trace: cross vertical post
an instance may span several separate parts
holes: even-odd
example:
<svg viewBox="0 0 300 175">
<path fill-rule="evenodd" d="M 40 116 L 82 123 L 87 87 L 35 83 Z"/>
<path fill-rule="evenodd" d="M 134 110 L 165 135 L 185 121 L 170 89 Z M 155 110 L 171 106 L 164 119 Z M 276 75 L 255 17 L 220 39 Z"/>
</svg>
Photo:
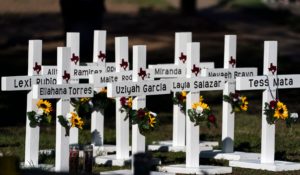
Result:
<svg viewBox="0 0 300 175">
<path fill-rule="evenodd" d="M 121 105 L 120 98 L 121 97 L 117 97 L 116 100 L 116 158 L 119 159 L 128 159 L 129 157 L 129 120 L 124 121 L 126 114 L 125 112 L 120 112 Z M 129 66 L 127 64 L 127 67 L 122 67 L 122 64 L 126 62 L 128 63 L 129 54 L 128 53 L 128 37 L 119 37 L 115 38 L 115 56 L 116 72 L 121 72 L 129 70 Z"/>
<path fill-rule="evenodd" d="M 99 110 L 101 111 L 93 111 L 91 115 L 91 126 L 92 140 L 92 144 L 95 146 L 103 146 L 104 144 L 104 109 Z M 106 61 L 106 31 L 102 31 L 96 30 L 98 31 L 94 31 L 94 39 L 93 58 L 93 62 L 98 64 L 98 66 L 100 66 L 105 67 Z M 96 88 L 95 91 L 98 92 L 100 88 Z"/>
<path fill-rule="evenodd" d="M 185 134 L 185 127 L 186 127 L 185 123 L 186 117 L 185 118 L 185 113 L 181 111 L 180 107 L 174 103 L 173 108 L 173 146 L 185 146 L 186 139 Z M 190 32 L 182 32 L 180 33 L 176 33 L 175 36 L 175 65 L 185 65 L 186 63 L 187 42 L 188 43 L 192 41 L 192 33 Z M 174 95 L 172 96 L 175 96 L 175 92 Z"/>
<path fill-rule="evenodd" d="M 192 104 L 199 101 L 200 93 L 198 92 L 189 92 L 187 93 L 186 102 L 186 133 L 186 167 L 199 167 L 199 156 L 196 156 L 195 153 L 199 153 L 200 149 L 199 148 L 199 136 L 200 132 L 199 130 L 199 126 L 194 126 L 194 123 L 190 121 L 187 111 L 192 108 Z M 187 73 L 186 78 L 192 78 L 197 76 L 192 72 L 193 66 L 197 64 L 200 60 L 200 43 L 188 43 L 187 46 L 187 65 L 186 63 Z"/>
<path fill-rule="evenodd" d="M 262 113 L 262 127 L 261 148 L 261 163 L 274 163 L 275 147 L 275 125 L 271 125 L 267 123 L 266 117 L 267 116 L 263 114 L 263 110 Z M 277 41 L 268 41 L 264 43 L 264 63 L 263 74 L 267 76 L 273 75 L 277 75 L 277 71 L 273 73 L 269 71 L 269 65 L 274 64 L 272 65 L 277 65 Z M 264 90 L 263 95 L 262 106 L 265 106 L 264 105 L 272 100 L 276 100 L 276 88 L 271 88 L 273 89 L 268 89 Z"/>
<path fill-rule="evenodd" d="M 138 46 L 133 46 L 133 78 L 132 76 L 133 82 L 143 81 L 141 80 L 143 80 L 141 76 L 139 76 L 139 72 L 146 69 L 146 46 L 144 45 L 136 45 Z M 139 152 L 145 152 L 145 136 L 142 135 L 139 131 L 138 125 L 136 124 L 132 126 L 132 155 L 133 155 Z M 137 110 L 140 108 L 144 108 L 146 105 L 146 96 L 139 96 L 134 98 L 133 103 L 133 109 Z"/>
<path fill-rule="evenodd" d="M 29 126 L 30 121 L 26 115 L 26 128 L 25 149 L 25 166 L 34 166 L 34 167 L 38 166 L 39 148 L 39 134 L 40 130 L 39 126 L 32 128 Z M 41 65 L 42 61 L 42 40 L 30 40 L 29 43 L 28 64 L 28 76 L 31 76 L 38 75 L 38 71 L 34 71 L 33 66 L 34 68 L 35 64 L 40 65 Z M 38 99 L 33 99 L 33 93 L 31 89 L 27 94 L 27 112 L 35 110 L 37 110 L 36 104 L 38 101 Z"/>
<path fill-rule="evenodd" d="M 69 170 L 69 144 L 70 138 L 69 136 L 65 136 L 66 134 L 65 128 L 60 124 L 58 118 L 56 120 L 56 137 L 55 158 L 55 171 L 60 172 L 68 172 Z M 67 84 L 70 82 L 65 79 L 63 79 L 63 76 L 71 71 L 70 67 L 70 63 L 69 59 L 71 58 L 71 49 L 67 47 L 60 47 L 58 48 L 57 49 L 57 84 L 59 85 L 63 84 Z M 70 100 L 69 98 L 67 99 L 59 99 L 56 105 L 57 106 L 56 113 L 57 116 L 62 115 L 65 117 L 70 111 Z"/>
<path fill-rule="evenodd" d="M 235 113 L 231 113 L 232 109 L 231 104 L 227 102 L 223 101 L 222 108 L 222 152 L 227 153 L 232 153 L 234 150 L 234 129 L 235 117 Z M 227 35 L 225 36 L 224 57 L 224 69 L 236 68 L 236 64 L 230 64 L 231 59 L 236 61 L 236 35 Z M 228 95 L 231 93 L 235 93 L 235 81 L 234 79 L 232 80 L 228 80 L 224 86 L 223 95 Z"/>
<path fill-rule="evenodd" d="M 70 67 L 79 66 L 80 62 L 80 34 L 78 33 L 69 32 L 68 31 L 66 40 L 67 44 L 67 48 L 68 46 L 70 49 L 71 54 L 69 59 L 71 59 L 70 63 Z M 70 144 L 77 144 L 78 142 L 79 133 L 78 128 L 71 128 L 70 131 Z M 79 84 L 79 78 L 75 78 L 74 76 L 71 76 L 70 84 Z M 74 107 L 70 104 L 70 111 L 74 111 Z"/>
</svg>

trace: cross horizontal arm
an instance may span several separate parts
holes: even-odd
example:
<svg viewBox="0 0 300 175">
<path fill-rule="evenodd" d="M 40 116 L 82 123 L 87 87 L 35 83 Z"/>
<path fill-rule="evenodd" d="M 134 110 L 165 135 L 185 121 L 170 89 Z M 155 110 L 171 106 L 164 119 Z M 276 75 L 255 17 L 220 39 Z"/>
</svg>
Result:
<svg viewBox="0 0 300 175">
<path fill-rule="evenodd" d="M 200 73 L 204 76 L 213 77 L 223 77 L 227 80 L 235 79 L 238 77 L 243 77 L 256 76 L 257 74 L 257 68 L 232 68 L 228 69 L 220 68 L 217 68 L 213 69 L 205 69 Z"/>
<path fill-rule="evenodd" d="M 94 95 L 94 93 L 93 89 L 94 89 L 93 85 L 87 84 L 61 84 L 57 85 L 49 85 L 47 86 L 33 85 L 33 98 L 36 99 L 63 99 L 76 98 L 89 97 L 93 97 Z"/>
<path fill-rule="evenodd" d="M 197 77 L 193 78 L 185 78 L 171 79 L 171 90 L 175 92 L 186 91 L 195 92 L 204 91 L 223 90 L 224 86 L 225 79 L 222 77 Z"/>
<path fill-rule="evenodd" d="M 50 75 L 43 75 L 39 76 L 18 76 L 2 77 L 1 80 L 1 90 L 4 91 L 19 91 L 30 90 L 32 89 L 32 85 L 36 84 L 41 85 L 54 85 L 57 83 L 56 76 Z"/>
<path fill-rule="evenodd" d="M 171 86 L 170 81 L 166 80 L 157 80 L 155 81 L 150 81 L 130 82 L 108 83 L 107 86 L 107 96 L 110 97 L 121 97 L 136 96 L 155 95 L 170 94 L 171 92 Z"/>
<path fill-rule="evenodd" d="M 153 69 L 154 74 L 153 75 L 154 78 L 172 78 L 177 77 L 175 78 L 182 77 L 186 77 L 186 66 L 182 64 L 178 65 L 174 64 L 158 64 L 154 65 L 149 65 L 149 69 Z M 210 69 L 214 68 L 214 63 L 212 62 L 202 62 L 198 65 L 195 66 L 199 67 L 202 70 L 206 69 Z"/>
<path fill-rule="evenodd" d="M 133 71 L 124 71 L 120 72 L 114 72 L 106 73 L 95 75 L 90 75 L 89 77 L 90 83 L 94 84 L 95 88 L 106 87 L 107 85 L 107 83 L 128 82 L 132 82 L 133 80 L 132 75 L 133 77 Z M 153 79 L 154 70 L 146 69 L 147 74 L 146 72 L 145 80 L 153 80 L 154 78 Z"/>
<path fill-rule="evenodd" d="M 280 89 L 299 88 L 300 88 L 300 75 L 295 74 L 293 75 L 286 75 L 264 76 L 244 77 L 237 77 L 236 82 L 236 89 L 239 90 L 263 90 L 268 89 L 273 90 L 277 88 Z"/>
</svg>

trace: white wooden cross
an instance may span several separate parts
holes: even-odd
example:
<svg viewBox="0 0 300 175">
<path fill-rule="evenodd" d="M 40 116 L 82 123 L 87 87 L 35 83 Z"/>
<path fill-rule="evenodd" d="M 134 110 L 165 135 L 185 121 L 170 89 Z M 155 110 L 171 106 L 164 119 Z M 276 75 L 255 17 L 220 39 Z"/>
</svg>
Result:
<svg viewBox="0 0 300 175">
<path fill-rule="evenodd" d="M 33 85 L 33 98 L 40 99 L 38 98 L 45 99 L 59 99 L 56 105 L 57 105 L 56 114 L 57 116 L 62 115 L 65 117 L 70 111 L 70 98 L 87 97 L 93 97 L 94 94 L 93 90 L 93 86 L 89 84 L 71 84 L 70 81 L 72 79 L 70 75 L 71 67 L 70 59 L 71 57 L 71 48 L 65 47 L 59 47 L 57 50 L 57 85 L 47 85 L 49 86 L 41 85 L 43 86 L 37 85 Z M 69 140 L 70 140 L 69 136 L 65 136 L 66 132 L 65 133 L 65 128 L 61 126 L 58 119 L 56 119 L 56 136 L 55 159 L 55 171 L 64 172 L 69 170 Z"/>
<path fill-rule="evenodd" d="M 41 69 L 42 59 L 42 40 L 30 40 L 28 50 L 28 76 L 20 76 L 2 77 L 1 84 L 1 91 L 29 91 L 27 94 L 27 112 L 37 110 L 36 104 L 38 100 L 32 98 L 32 84 L 40 84 L 49 85 L 57 83 L 56 76 L 50 76 L 42 75 Z M 25 160 L 24 165 L 27 166 L 34 166 L 34 167 L 38 166 L 39 148 L 39 130 L 40 132 L 39 126 L 35 127 L 36 128 L 31 128 L 29 124 L 30 122 L 26 115 L 26 127 L 25 150 Z"/>
<path fill-rule="evenodd" d="M 138 46 L 133 46 L 133 82 L 129 82 L 109 83 L 107 84 L 108 92 L 108 97 L 124 97 L 135 96 L 133 103 L 133 109 L 137 110 L 140 108 L 144 108 L 146 104 L 146 95 L 153 95 L 170 94 L 170 84 L 167 80 L 161 81 L 163 80 L 155 81 L 144 81 L 144 75 L 147 74 L 146 65 L 146 46 L 142 45 Z M 145 152 L 145 137 L 142 135 L 140 133 L 137 125 L 132 125 L 132 154 L 140 152 Z"/>
<path fill-rule="evenodd" d="M 236 77 L 243 77 L 247 76 L 248 77 L 257 75 L 257 68 L 236 68 L 236 63 L 237 59 L 236 54 L 236 42 L 237 38 L 236 35 L 225 35 L 224 56 L 224 68 L 209 69 L 203 70 L 203 76 L 213 77 L 220 76 L 225 78 L 227 82 L 225 84 L 223 92 L 223 95 L 228 95 L 231 93 L 235 93 L 235 81 Z M 223 101 L 222 120 L 222 153 L 233 153 L 234 149 L 234 133 L 235 113 L 232 113 L 232 108 L 230 103 Z M 220 156 L 223 159 L 228 157 Z M 215 158 L 219 158 L 216 155 Z M 229 156 L 230 159 L 233 156 Z"/>
<path fill-rule="evenodd" d="M 165 64 L 149 65 L 149 69 L 153 69 L 154 74 L 153 75 L 154 78 L 178 78 L 186 76 L 186 61 L 187 63 L 186 51 L 187 43 L 192 41 L 192 32 L 176 32 L 175 35 L 175 49 L 174 64 Z M 150 150 L 156 150 L 168 148 L 168 150 L 173 151 L 185 151 L 185 144 L 186 140 L 185 135 L 185 112 L 183 112 L 178 105 L 173 105 L 173 141 L 160 141 L 158 145 L 149 145 L 148 148 Z M 203 62 L 196 65 L 202 70 L 209 68 L 214 68 L 214 62 Z"/>
<path fill-rule="evenodd" d="M 186 78 L 171 79 L 172 85 L 172 91 L 177 92 L 183 91 L 183 90 L 188 92 L 186 100 L 186 135 L 186 165 L 173 165 L 162 167 L 160 171 L 165 171 L 171 173 L 197 174 L 210 174 L 214 173 L 218 174 L 225 173 L 231 173 L 232 169 L 228 167 L 224 167 L 208 166 L 199 165 L 199 134 L 199 126 L 194 126 L 194 123 L 190 121 L 187 111 L 192 108 L 192 103 L 199 102 L 200 92 L 203 91 L 210 91 L 223 90 L 225 81 L 223 77 L 200 77 L 200 75 L 193 71 L 194 65 L 199 64 L 200 58 L 200 43 L 187 43 L 187 73 Z"/>
<path fill-rule="evenodd" d="M 123 81 L 132 81 L 132 71 L 128 71 L 129 69 L 129 65 L 128 56 L 129 58 L 128 49 L 128 37 L 115 37 L 115 61 L 116 73 L 106 73 L 99 75 L 90 75 L 89 82 L 93 84 L 97 88 L 106 87 L 108 82 L 113 83 Z M 112 162 L 112 165 L 117 165 L 122 166 L 126 163 L 124 162 L 129 159 L 129 121 L 124 119 L 126 114 L 119 111 L 121 106 L 120 102 L 120 98 L 116 98 L 116 155 L 111 155 L 107 157 L 106 156 L 100 157 L 95 157 L 95 162 L 98 164 L 104 164 L 108 162 L 108 161 Z M 103 126 L 101 131 L 100 129 L 100 133 L 103 133 Z M 98 123 L 98 125 L 103 125 L 103 120 L 102 123 Z M 121 163 L 114 163 L 119 162 Z"/>
<path fill-rule="evenodd" d="M 238 77 L 236 80 L 236 90 L 263 90 L 262 108 L 264 109 L 264 105 L 272 100 L 276 100 L 277 96 L 277 89 L 281 89 L 300 88 L 300 75 L 277 75 L 278 66 L 277 65 L 277 41 L 265 41 L 264 46 L 264 61 L 263 74 L 265 74 L 261 76 L 247 77 Z M 245 167 L 255 169 L 263 169 L 273 171 L 300 170 L 300 163 L 287 162 L 274 160 L 275 150 L 275 125 L 268 124 L 266 120 L 266 116 L 262 110 L 262 117 L 261 158 L 259 161 L 258 159 L 252 160 L 253 159 L 234 161 L 230 161 L 230 166 L 239 167 Z"/>
<path fill-rule="evenodd" d="M 115 66 L 110 63 L 106 63 L 106 30 L 95 30 L 94 33 L 93 61 L 93 63 L 80 63 L 80 34 L 78 33 L 68 32 L 66 40 L 67 46 L 71 48 L 71 76 L 72 78 L 71 83 L 78 84 L 80 79 L 88 79 L 90 75 L 100 75 L 106 72 L 111 72 L 115 70 Z M 91 122 L 92 144 L 95 146 L 103 146 L 104 140 L 104 110 L 99 111 L 93 111 L 91 118 Z M 78 143 L 78 128 L 72 128 L 70 132 L 70 143 Z M 56 75 L 57 71 L 56 66 L 43 66 L 42 69 L 43 73 L 47 74 Z M 70 110 L 73 111 L 73 106 L 71 106 Z M 95 89 L 95 91 L 99 91 L 99 89 Z"/>
</svg>

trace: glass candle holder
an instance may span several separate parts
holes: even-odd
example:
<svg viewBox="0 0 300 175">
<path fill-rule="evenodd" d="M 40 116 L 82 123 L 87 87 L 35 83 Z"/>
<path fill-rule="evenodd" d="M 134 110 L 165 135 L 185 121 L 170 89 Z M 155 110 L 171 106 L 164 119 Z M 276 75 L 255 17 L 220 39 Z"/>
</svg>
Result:
<svg viewBox="0 0 300 175">
<path fill-rule="evenodd" d="M 79 168 L 79 145 L 77 144 L 70 144 L 69 147 L 69 173 L 72 174 L 78 174 Z"/>
<path fill-rule="evenodd" d="M 92 173 L 93 159 L 93 146 L 91 145 L 86 145 L 84 148 L 84 172 L 88 173 Z"/>
</svg>

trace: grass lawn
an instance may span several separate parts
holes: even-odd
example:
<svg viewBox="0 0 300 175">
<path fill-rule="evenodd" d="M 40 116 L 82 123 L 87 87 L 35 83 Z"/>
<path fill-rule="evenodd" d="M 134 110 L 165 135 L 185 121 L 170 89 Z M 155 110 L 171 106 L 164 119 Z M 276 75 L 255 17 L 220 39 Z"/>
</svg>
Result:
<svg viewBox="0 0 300 175">
<path fill-rule="evenodd" d="M 247 114 L 237 114 L 236 119 L 235 142 L 235 150 L 251 152 L 260 152 L 260 133 L 261 121 L 259 115 L 254 113 L 252 108 Z M 276 127 L 276 152 L 275 156 L 277 160 L 286 160 L 300 162 L 300 129 L 297 124 L 290 128 L 286 128 L 283 123 L 279 123 Z M 5 155 L 13 155 L 18 156 L 22 162 L 24 158 L 25 129 L 22 125 L 21 127 L 4 127 L 0 128 L 0 151 Z M 171 114 L 165 113 L 160 113 L 161 123 L 161 127 L 156 131 L 147 135 L 147 142 L 148 144 L 154 141 L 165 140 L 170 140 L 172 136 L 172 119 Z M 55 145 L 55 133 L 54 126 L 46 127 L 41 129 L 40 145 L 40 149 L 54 149 Z M 151 152 L 154 157 L 161 158 L 163 164 L 167 164 L 184 163 L 185 159 L 185 153 L 181 152 L 176 153 L 156 152 Z M 221 125 L 218 128 L 208 128 L 204 125 L 200 127 L 201 134 L 200 138 L 203 140 L 216 141 L 220 142 L 221 136 Z M 115 141 L 114 121 L 110 121 L 109 127 L 105 127 L 105 143 L 113 144 Z M 245 175 L 256 174 L 274 174 L 271 172 L 234 168 L 233 169 L 233 174 Z M 84 130 L 80 131 L 80 138 L 79 140 L 80 144 L 89 144 L 91 137 L 89 133 L 89 125 Z M 217 161 L 210 159 L 201 159 L 201 164 L 228 165 L 228 161 Z M 95 165 L 93 171 L 96 173 L 102 171 L 121 169 L 117 167 L 101 166 Z M 40 163 L 53 164 L 54 162 L 54 157 L 50 156 L 40 155 Z M 222 107 L 218 106 L 214 107 L 215 115 L 220 116 L 220 112 Z M 295 172 L 275 173 L 278 174 L 299 174 L 300 171 L 293 171 Z M 221 119 L 219 117 L 217 122 L 221 124 Z M 125 169 L 130 167 L 121 167 Z"/>
</svg>

